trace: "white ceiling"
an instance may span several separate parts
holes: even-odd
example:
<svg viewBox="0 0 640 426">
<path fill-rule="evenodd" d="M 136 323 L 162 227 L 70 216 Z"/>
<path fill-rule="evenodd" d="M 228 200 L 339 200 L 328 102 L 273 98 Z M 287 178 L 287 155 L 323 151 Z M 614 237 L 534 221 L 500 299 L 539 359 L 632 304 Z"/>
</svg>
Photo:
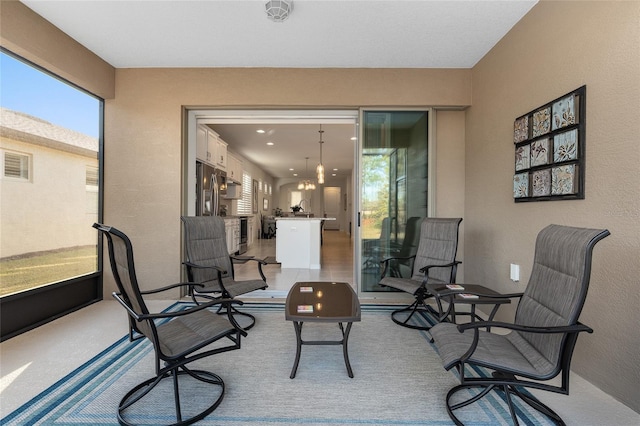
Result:
<svg viewBox="0 0 640 426">
<path fill-rule="evenodd" d="M 116 68 L 163 67 L 194 67 L 433 68 L 471 68 L 534 6 L 537 0 L 390 0 L 294 0 L 292 12 L 286 21 L 277 23 L 267 19 L 264 0 L 137 0 L 72 0 L 20 0 L 27 6 Z M 304 157 L 309 155 L 310 170 L 314 169 L 319 157 L 318 128 L 316 124 L 301 127 L 271 126 L 271 137 L 276 145 L 270 148 L 256 137 L 254 124 L 227 126 L 218 130 L 234 150 L 260 165 L 275 177 L 292 176 L 286 165 L 288 159 L 299 170 L 304 167 Z M 331 144 L 352 135 L 354 128 L 343 125 L 325 125 L 325 163 L 330 163 L 334 154 L 339 169 L 347 174 L 353 164 L 353 151 L 346 140 L 340 150 L 331 148 Z M 348 171 L 343 164 L 351 164 Z"/>
<path fill-rule="evenodd" d="M 116 68 L 145 67 L 363 67 L 386 68 L 471 68 L 535 5 L 536 0 L 394 0 L 390 1 L 374 0 L 294 0 L 292 12 L 287 20 L 277 23 L 268 19 L 265 12 L 265 0 L 211 0 L 207 1 L 173 0 L 104 1 L 92 0 L 21 0 L 29 7 Z"/>
<path fill-rule="evenodd" d="M 285 178 L 289 177 L 314 179 L 316 167 L 320 160 L 320 124 L 309 124 L 307 119 L 304 124 L 296 123 L 292 120 L 287 123 L 253 124 L 214 124 L 210 125 L 230 147 L 234 151 L 239 153 L 254 163 L 261 165 L 261 168 L 274 177 Z M 353 168 L 355 153 L 355 142 L 351 140 L 357 132 L 355 124 L 329 124 L 325 122 L 322 126 L 323 134 L 323 164 L 326 169 L 325 176 L 327 185 L 336 185 L 350 175 Z M 264 134 L 256 133 L 258 129 L 266 130 Z M 274 145 L 266 145 L 270 141 Z"/>
</svg>

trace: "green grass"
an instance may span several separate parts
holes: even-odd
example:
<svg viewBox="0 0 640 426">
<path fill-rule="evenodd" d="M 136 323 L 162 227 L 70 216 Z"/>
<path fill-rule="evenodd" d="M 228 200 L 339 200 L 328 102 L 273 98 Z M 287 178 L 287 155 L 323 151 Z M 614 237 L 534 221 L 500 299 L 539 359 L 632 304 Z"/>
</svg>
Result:
<svg viewBox="0 0 640 426">
<path fill-rule="evenodd" d="M 62 249 L 0 259 L 0 297 L 26 290 L 94 272 L 97 268 L 97 253 L 96 246 L 82 246 Z"/>
</svg>

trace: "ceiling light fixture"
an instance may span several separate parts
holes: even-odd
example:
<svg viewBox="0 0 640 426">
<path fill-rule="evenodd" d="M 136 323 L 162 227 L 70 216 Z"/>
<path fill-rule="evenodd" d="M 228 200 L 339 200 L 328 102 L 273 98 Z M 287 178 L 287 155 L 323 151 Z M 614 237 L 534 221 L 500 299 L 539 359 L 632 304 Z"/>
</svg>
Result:
<svg viewBox="0 0 640 426">
<path fill-rule="evenodd" d="M 322 136 L 324 132 L 322 129 L 322 125 L 320 125 L 319 134 L 320 132 L 320 142 L 319 140 L 320 148 L 320 161 L 316 169 L 318 184 L 324 184 L 324 167 L 322 163 L 322 147 L 323 143 Z"/>
<path fill-rule="evenodd" d="M 271 0 L 265 3 L 265 8 L 268 18 L 275 22 L 282 22 L 287 19 L 292 10 L 293 4 L 293 0 Z"/>
<path fill-rule="evenodd" d="M 306 179 L 301 181 L 298 184 L 298 190 L 315 190 L 316 188 L 315 183 L 311 180 Z M 305 177 L 308 173 L 308 161 L 309 157 L 305 157 L 306 161 L 306 172 Z"/>
</svg>

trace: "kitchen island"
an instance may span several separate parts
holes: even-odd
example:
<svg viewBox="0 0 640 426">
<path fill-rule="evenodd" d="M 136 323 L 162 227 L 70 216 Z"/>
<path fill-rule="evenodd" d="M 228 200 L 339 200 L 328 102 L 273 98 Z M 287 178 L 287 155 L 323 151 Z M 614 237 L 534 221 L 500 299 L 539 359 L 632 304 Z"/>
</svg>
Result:
<svg viewBox="0 0 640 426">
<path fill-rule="evenodd" d="M 276 260 L 280 263 L 282 268 L 290 268 L 321 269 L 321 239 L 322 221 L 329 220 L 337 220 L 334 218 L 323 218 L 294 216 L 295 217 L 276 217 Z"/>
</svg>

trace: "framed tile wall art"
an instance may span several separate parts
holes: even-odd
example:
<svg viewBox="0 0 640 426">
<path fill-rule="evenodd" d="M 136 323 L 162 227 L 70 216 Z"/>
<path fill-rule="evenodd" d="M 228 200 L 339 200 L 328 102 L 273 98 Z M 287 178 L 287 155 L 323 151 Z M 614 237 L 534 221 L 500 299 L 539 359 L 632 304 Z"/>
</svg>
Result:
<svg viewBox="0 0 640 426">
<path fill-rule="evenodd" d="M 574 199 L 584 199 L 585 143 L 586 113 L 586 85 L 533 110 L 515 120 L 513 141 L 515 148 L 513 188 L 514 202 L 544 201 Z"/>
</svg>

